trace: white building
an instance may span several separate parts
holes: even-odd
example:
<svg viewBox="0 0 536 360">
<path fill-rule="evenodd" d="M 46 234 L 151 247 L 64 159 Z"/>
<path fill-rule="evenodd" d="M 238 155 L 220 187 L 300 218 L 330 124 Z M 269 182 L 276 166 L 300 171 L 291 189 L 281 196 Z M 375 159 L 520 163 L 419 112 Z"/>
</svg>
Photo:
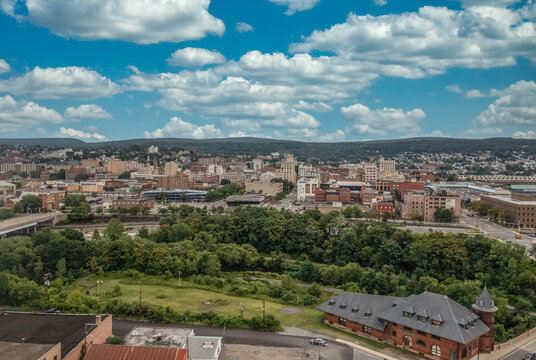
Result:
<svg viewBox="0 0 536 360">
<path fill-rule="evenodd" d="M 379 171 L 381 172 L 385 172 L 394 173 L 396 165 L 394 160 L 385 160 L 382 156 L 379 160 Z"/>
<path fill-rule="evenodd" d="M 261 159 L 254 159 L 253 162 L 253 169 L 255 172 L 259 172 L 263 167 L 263 160 Z"/>
<path fill-rule="evenodd" d="M 151 145 L 148 149 L 148 153 L 150 154 L 154 154 L 158 153 L 158 148 L 157 146 L 153 146 Z"/>
<path fill-rule="evenodd" d="M 297 201 L 303 201 L 307 198 L 314 198 L 315 192 L 319 186 L 318 178 L 301 178 L 297 184 Z"/>
</svg>

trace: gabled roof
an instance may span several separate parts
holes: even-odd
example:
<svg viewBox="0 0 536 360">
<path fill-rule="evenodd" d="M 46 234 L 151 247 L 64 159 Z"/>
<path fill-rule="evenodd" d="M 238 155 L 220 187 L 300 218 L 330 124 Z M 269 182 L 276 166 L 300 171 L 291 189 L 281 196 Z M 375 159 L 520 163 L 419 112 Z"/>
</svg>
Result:
<svg viewBox="0 0 536 360">
<path fill-rule="evenodd" d="M 379 318 L 388 321 L 419 330 L 460 343 L 467 344 L 490 330 L 472 311 L 444 295 L 429 292 L 425 292 L 419 295 L 412 295 L 407 298 L 400 305 L 387 310 L 378 315 Z M 419 321 L 416 316 L 408 317 L 404 317 L 403 310 L 410 307 L 418 313 L 426 311 L 432 316 L 424 321 Z M 433 325 L 431 320 L 437 320 L 442 321 L 440 325 Z"/>
<path fill-rule="evenodd" d="M 402 298 L 389 296 L 372 295 L 355 293 L 344 292 L 332 297 L 327 301 L 316 307 L 316 309 L 335 315 L 353 322 L 362 324 L 383 332 L 385 327 L 385 323 L 379 319 L 377 315 L 395 306 L 398 301 L 402 300 Z M 345 304 L 346 306 L 341 308 L 340 304 Z M 366 317 L 365 314 L 371 314 Z"/>
<path fill-rule="evenodd" d="M 84 360 L 154 360 L 187 360 L 187 353 L 186 349 L 182 349 L 161 347 L 154 347 L 132 346 L 99 344 L 92 344 L 84 358 Z"/>
</svg>

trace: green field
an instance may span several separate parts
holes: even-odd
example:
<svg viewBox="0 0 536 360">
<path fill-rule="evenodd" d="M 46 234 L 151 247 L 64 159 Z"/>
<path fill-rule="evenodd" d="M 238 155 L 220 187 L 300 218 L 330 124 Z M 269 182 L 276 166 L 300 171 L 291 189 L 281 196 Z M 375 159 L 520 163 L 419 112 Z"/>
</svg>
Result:
<svg viewBox="0 0 536 360">
<path fill-rule="evenodd" d="M 163 306 L 168 306 L 179 312 L 184 312 L 188 310 L 192 312 L 207 312 L 211 310 L 221 315 L 240 315 L 240 304 L 242 302 L 243 316 L 249 318 L 256 315 L 261 316 L 263 307 L 262 300 L 228 295 L 205 289 L 200 289 L 198 285 L 183 280 L 180 289 L 174 280 L 170 280 L 170 286 L 150 285 L 141 285 L 142 293 L 142 302 Z M 266 313 L 274 315 L 280 321 L 282 326 L 289 326 L 305 328 L 312 328 L 322 324 L 323 312 L 308 308 L 301 308 L 302 311 L 296 314 L 282 314 L 278 312 L 287 306 L 270 301 L 266 301 Z M 136 304 L 139 300 L 139 285 L 126 283 L 122 280 L 116 279 L 105 279 L 99 290 L 103 298 L 107 292 L 111 292 L 114 287 L 119 284 L 121 288 L 121 295 L 116 298 Z M 94 281 L 89 282 L 81 281 L 75 285 L 90 288 L 91 293 L 96 294 L 97 289 Z"/>
</svg>

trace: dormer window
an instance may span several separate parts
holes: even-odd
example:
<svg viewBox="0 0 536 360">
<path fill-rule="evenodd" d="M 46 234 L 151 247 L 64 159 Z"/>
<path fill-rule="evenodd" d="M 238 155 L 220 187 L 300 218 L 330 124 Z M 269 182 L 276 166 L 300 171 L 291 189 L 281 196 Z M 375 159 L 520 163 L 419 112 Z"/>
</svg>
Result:
<svg viewBox="0 0 536 360">
<path fill-rule="evenodd" d="M 484 303 L 484 301 L 482 300 L 480 300 L 480 306 L 483 307 Z"/>
<path fill-rule="evenodd" d="M 413 315 L 407 311 L 404 311 L 403 314 L 404 317 L 409 318 Z"/>
<path fill-rule="evenodd" d="M 441 321 L 437 320 L 432 320 L 432 324 L 437 326 L 441 325 Z"/>
<path fill-rule="evenodd" d="M 417 316 L 417 320 L 424 323 L 425 321 L 426 323 L 427 318 L 423 316 Z"/>
<path fill-rule="evenodd" d="M 342 309 L 346 308 L 346 304 L 342 303 L 344 304 L 340 304 L 339 306 L 341 310 Z"/>
<path fill-rule="evenodd" d="M 371 310 L 367 310 L 366 312 L 365 310 L 364 316 L 368 318 L 369 317 L 372 315 L 372 311 Z"/>
<path fill-rule="evenodd" d="M 334 305 L 335 304 L 335 300 L 331 299 L 330 299 L 328 303 L 330 305 Z"/>
<path fill-rule="evenodd" d="M 351 309 L 352 313 L 356 313 L 360 310 L 356 307 L 354 307 Z"/>
</svg>

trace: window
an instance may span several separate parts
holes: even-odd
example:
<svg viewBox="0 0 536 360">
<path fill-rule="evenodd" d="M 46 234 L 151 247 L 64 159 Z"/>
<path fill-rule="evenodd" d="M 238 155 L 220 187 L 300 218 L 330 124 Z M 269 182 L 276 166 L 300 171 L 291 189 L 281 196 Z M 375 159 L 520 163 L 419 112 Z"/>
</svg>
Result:
<svg viewBox="0 0 536 360">
<path fill-rule="evenodd" d="M 411 315 L 409 312 L 405 311 L 404 310 L 403 316 L 408 318 L 412 316 Z"/>
<path fill-rule="evenodd" d="M 355 308 L 352 308 L 351 312 L 352 310 L 352 314 L 353 313 L 359 312 L 357 311 L 360 309 L 353 307 Z"/>
<path fill-rule="evenodd" d="M 53 360 L 57 360 L 57 355 L 54 355 Z"/>
<path fill-rule="evenodd" d="M 432 324 L 438 326 L 441 324 L 441 321 L 437 320 L 432 320 Z"/>
<path fill-rule="evenodd" d="M 397 332 L 396 331 L 392 331 L 392 336 L 395 337 L 397 336 Z"/>
<path fill-rule="evenodd" d="M 414 330 L 410 327 L 404 326 L 404 329 L 410 331 Z"/>
<path fill-rule="evenodd" d="M 426 322 L 427 318 L 424 316 L 417 316 L 417 320 L 421 322 Z"/>
<path fill-rule="evenodd" d="M 420 335 L 426 336 L 426 332 L 420 331 L 422 330 L 417 330 L 417 333 Z"/>
<path fill-rule="evenodd" d="M 340 325 L 345 326 L 346 326 L 346 320 L 342 318 L 340 318 L 338 322 Z"/>
<path fill-rule="evenodd" d="M 369 334 L 371 334 L 372 330 L 370 327 L 364 325 L 363 328 L 363 332 Z"/>
<path fill-rule="evenodd" d="M 437 345 L 432 345 L 431 350 L 431 355 L 435 357 L 441 357 L 441 350 L 439 346 Z"/>
<path fill-rule="evenodd" d="M 418 345 L 423 347 L 427 347 L 426 346 L 425 342 L 421 340 L 417 340 L 416 343 Z"/>
<path fill-rule="evenodd" d="M 436 340 L 441 340 L 441 338 L 439 336 L 435 335 L 431 335 L 432 338 Z"/>
</svg>

